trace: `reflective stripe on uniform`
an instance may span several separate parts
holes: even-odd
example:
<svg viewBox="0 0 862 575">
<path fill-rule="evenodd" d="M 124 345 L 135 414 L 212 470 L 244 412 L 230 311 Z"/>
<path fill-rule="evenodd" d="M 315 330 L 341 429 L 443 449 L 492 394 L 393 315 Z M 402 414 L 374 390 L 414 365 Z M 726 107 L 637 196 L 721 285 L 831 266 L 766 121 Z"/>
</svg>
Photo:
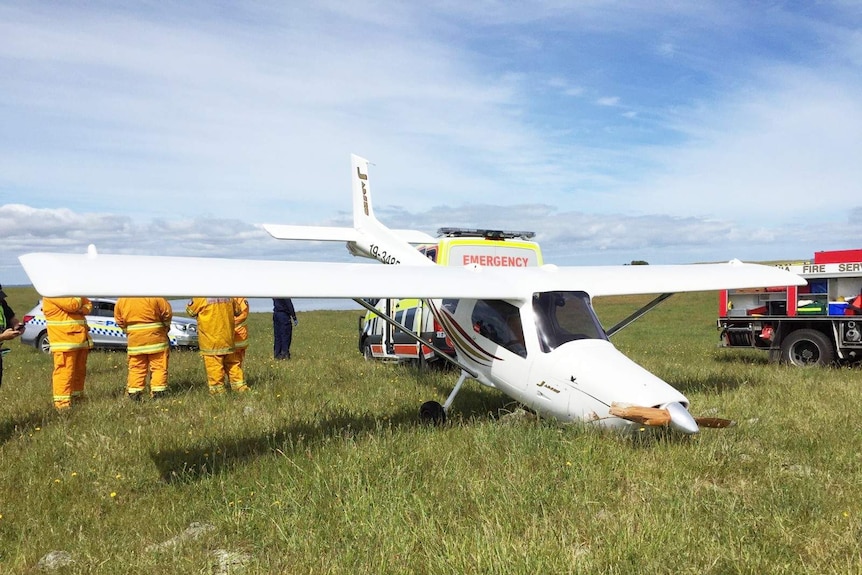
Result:
<svg viewBox="0 0 862 575">
<path fill-rule="evenodd" d="M 78 349 L 83 349 L 91 347 L 91 341 L 86 341 L 77 343 L 63 342 L 56 343 L 52 341 L 50 343 L 50 348 L 52 352 L 60 352 L 73 350 Z"/>
<path fill-rule="evenodd" d="M 46 324 L 50 326 L 56 326 L 79 325 L 87 325 L 86 320 L 69 319 L 71 320 L 57 321 L 59 320 L 46 320 Z"/>
<path fill-rule="evenodd" d="M 154 323 L 140 323 L 128 325 L 125 329 L 129 332 L 136 331 L 140 331 L 148 329 L 164 328 L 168 326 L 161 322 L 156 322 Z"/>
<path fill-rule="evenodd" d="M 128 346 L 128 354 L 130 355 L 149 354 L 158 352 L 169 349 L 169 343 L 165 342 L 161 342 L 152 344 L 136 346 Z"/>
</svg>

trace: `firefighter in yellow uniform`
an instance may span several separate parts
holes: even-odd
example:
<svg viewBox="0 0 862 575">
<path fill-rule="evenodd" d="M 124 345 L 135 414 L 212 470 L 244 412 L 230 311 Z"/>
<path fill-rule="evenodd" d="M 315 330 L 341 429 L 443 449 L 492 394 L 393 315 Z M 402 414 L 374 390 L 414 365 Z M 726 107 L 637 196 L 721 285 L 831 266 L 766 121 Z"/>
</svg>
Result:
<svg viewBox="0 0 862 575">
<path fill-rule="evenodd" d="M 160 398 L 167 390 L 167 378 L 170 348 L 170 342 L 168 334 L 173 314 L 169 302 L 163 297 L 129 297 L 118 299 L 115 306 L 114 315 L 116 323 L 128 334 L 128 368 L 127 393 L 130 399 L 140 401 L 146 386 L 147 373 L 150 372 L 150 390 L 152 398 Z"/>
<path fill-rule="evenodd" d="M 236 369 L 232 372 L 227 372 L 232 389 L 245 385 L 243 365 L 244 359 L 248 345 L 248 331 L 247 322 L 249 315 L 249 304 L 247 298 L 233 298 L 235 302 L 239 307 L 239 314 L 235 316 L 234 341 L 235 350 L 234 354 L 238 362 L 239 369 Z"/>
<path fill-rule="evenodd" d="M 190 300 L 186 310 L 188 315 L 198 319 L 198 339 L 200 352 L 203 358 L 207 375 L 209 391 L 213 396 L 225 392 L 224 382 L 227 374 L 232 374 L 231 381 L 239 382 L 231 386 L 233 391 L 244 392 L 249 390 L 243 379 L 242 369 L 234 353 L 235 349 L 234 341 L 235 319 L 240 313 L 240 307 L 233 298 L 209 298 L 197 297 Z"/>
<path fill-rule="evenodd" d="M 54 365 L 52 380 L 54 407 L 59 411 L 68 410 L 74 401 L 82 400 L 86 373 L 87 356 L 92 344 L 85 315 L 92 311 L 92 304 L 88 298 L 82 297 L 50 298 L 45 296 L 42 301 L 42 310 L 46 319 L 48 337 Z"/>
</svg>

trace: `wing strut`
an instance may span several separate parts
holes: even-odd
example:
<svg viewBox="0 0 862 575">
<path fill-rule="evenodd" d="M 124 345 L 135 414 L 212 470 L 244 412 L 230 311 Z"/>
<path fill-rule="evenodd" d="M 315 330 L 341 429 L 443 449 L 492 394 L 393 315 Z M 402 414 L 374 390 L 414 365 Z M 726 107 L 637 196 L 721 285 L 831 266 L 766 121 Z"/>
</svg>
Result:
<svg viewBox="0 0 862 575">
<path fill-rule="evenodd" d="M 400 330 L 420 344 L 428 347 L 434 351 L 443 359 L 451 363 L 474 378 L 478 378 L 478 373 L 466 366 L 460 363 L 443 351 L 428 342 L 423 341 L 421 337 L 405 326 L 387 315 L 382 313 L 377 309 L 366 301 L 355 297 L 354 301 L 367 310 L 375 314 L 389 324 Z"/>
<path fill-rule="evenodd" d="M 608 337 L 612 336 L 617 332 L 628 326 L 674 294 L 672 293 L 663 293 L 612 327 L 605 331 Z"/>
</svg>

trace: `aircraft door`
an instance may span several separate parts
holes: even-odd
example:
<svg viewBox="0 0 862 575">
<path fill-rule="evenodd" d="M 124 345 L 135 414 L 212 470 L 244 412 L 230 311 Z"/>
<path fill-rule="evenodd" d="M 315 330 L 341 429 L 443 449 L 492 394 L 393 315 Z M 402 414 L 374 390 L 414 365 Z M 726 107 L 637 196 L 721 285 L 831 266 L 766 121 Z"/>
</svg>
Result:
<svg viewBox="0 0 862 575">
<path fill-rule="evenodd" d="M 489 363 L 495 377 L 498 381 L 497 387 L 507 386 L 516 397 L 521 395 L 527 384 L 527 377 L 529 372 L 528 349 L 525 339 L 521 308 L 502 300 L 477 300 L 470 310 L 470 321 L 468 325 L 472 326 L 472 338 L 478 349 L 479 359 Z M 509 392 L 505 388 L 500 391 Z"/>
</svg>

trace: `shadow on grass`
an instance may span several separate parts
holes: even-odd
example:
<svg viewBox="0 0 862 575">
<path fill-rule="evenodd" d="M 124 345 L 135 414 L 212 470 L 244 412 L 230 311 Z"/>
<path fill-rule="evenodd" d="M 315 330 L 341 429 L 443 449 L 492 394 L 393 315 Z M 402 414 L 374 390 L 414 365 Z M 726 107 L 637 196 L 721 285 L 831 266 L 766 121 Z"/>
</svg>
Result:
<svg viewBox="0 0 862 575">
<path fill-rule="evenodd" d="M 46 410 L 38 410 L 22 415 L 13 417 L 0 423 L 0 445 L 4 444 L 14 437 L 46 424 Z"/>
<path fill-rule="evenodd" d="M 336 413 L 310 423 L 299 423 L 262 435 L 217 442 L 180 449 L 151 452 L 150 457 L 158 469 L 161 480 L 170 483 L 187 483 L 229 471 L 256 458 L 276 453 L 294 453 L 319 446 L 334 437 L 360 437 L 383 427 L 390 428 L 409 427 L 419 425 L 416 411 L 404 411 L 390 415 L 385 419 L 369 415 L 365 416 Z"/>
<path fill-rule="evenodd" d="M 267 434 L 224 441 L 220 440 L 180 449 L 162 450 L 149 454 L 159 473 L 161 480 L 167 483 L 188 483 L 232 470 L 257 458 L 275 453 L 296 453 L 320 446 L 335 437 L 360 438 L 381 429 L 414 428 L 423 425 L 418 416 L 419 405 L 396 412 L 388 412 L 377 415 L 358 415 L 354 413 L 333 413 L 310 422 L 290 425 Z M 453 410 L 453 416 L 466 420 L 474 418 L 486 418 L 502 410 L 511 400 L 505 396 L 491 397 L 476 390 L 462 389 L 456 401 L 457 410 Z"/>
</svg>

